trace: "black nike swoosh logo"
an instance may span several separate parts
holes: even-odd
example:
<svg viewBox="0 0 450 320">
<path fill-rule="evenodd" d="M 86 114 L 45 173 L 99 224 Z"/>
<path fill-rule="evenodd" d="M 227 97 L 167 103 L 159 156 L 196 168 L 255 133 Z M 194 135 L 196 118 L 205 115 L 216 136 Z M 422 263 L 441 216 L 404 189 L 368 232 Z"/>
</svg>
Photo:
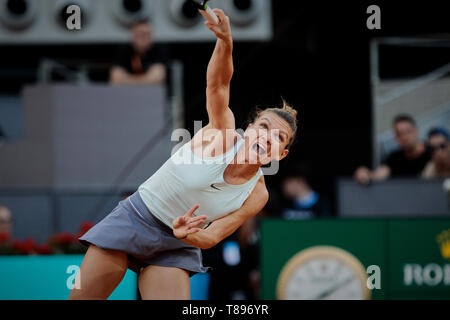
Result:
<svg viewBox="0 0 450 320">
<path fill-rule="evenodd" d="M 221 189 L 218 188 L 214 186 L 214 182 L 212 185 L 211 183 L 211 187 L 215 189 L 220 191 Z"/>
</svg>

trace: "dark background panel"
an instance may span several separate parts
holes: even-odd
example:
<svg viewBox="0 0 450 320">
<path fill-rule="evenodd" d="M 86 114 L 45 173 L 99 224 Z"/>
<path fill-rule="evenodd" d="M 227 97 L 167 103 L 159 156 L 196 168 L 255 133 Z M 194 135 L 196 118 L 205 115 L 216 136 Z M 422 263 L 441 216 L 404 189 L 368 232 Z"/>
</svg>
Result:
<svg viewBox="0 0 450 320">
<path fill-rule="evenodd" d="M 298 109 L 300 125 L 298 139 L 289 157 L 281 166 L 281 172 L 285 172 L 286 167 L 300 161 L 309 162 L 315 177 L 313 182 L 318 190 L 333 198 L 335 177 L 345 175 L 351 175 L 356 166 L 363 164 L 370 165 L 371 153 L 371 122 L 369 62 L 369 41 L 376 37 L 427 36 L 431 34 L 446 38 L 450 35 L 447 1 L 272 1 L 274 38 L 268 42 L 236 42 L 234 49 L 235 72 L 233 78 L 230 104 L 236 115 L 238 127 L 246 127 L 249 113 L 257 106 L 267 106 L 280 105 L 282 96 Z M 116 44 L 109 45 L 53 46 L 0 46 L 0 71 L 1 92 L 5 94 L 19 92 L 24 83 L 36 82 L 36 68 L 40 59 L 44 57 L 65 60 L 75 59 L 105 64 L 114 62 Z M 207 121 L 205 106 L 206 67 L 214 46 L 213 43 L 167 43 L 171 58 L 184 61 L 185 120 L 186 126 L 192 133 L 195 120 Z M 391 47 L 382 48 L 380 52 L 381 77 L 414 76 L 430 71 L 448 61 L 450 56 L 449 49 L 414 49 Z M 367 7 L 373 3 L 381 7 L 381 30 L 368 30 L 366 26 Z M 94 71 L 90 78 L 95 81 L 106 81 L 108 74 L 107 69 Z M 18 67 L 22 72 L 20 78 L 10 76 L 8 71 Z M 267 178 L 268 184 L 277 185 L 279 176 Z"/>
</svg>

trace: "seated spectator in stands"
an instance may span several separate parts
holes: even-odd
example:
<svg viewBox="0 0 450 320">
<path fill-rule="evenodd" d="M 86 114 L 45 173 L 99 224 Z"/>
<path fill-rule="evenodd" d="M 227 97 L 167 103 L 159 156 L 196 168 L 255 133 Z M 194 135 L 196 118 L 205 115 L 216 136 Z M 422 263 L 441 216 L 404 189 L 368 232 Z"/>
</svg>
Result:
<svg viewBox="0 0 450 320">
<path fill-rule="evenodd" d="M 432 151 L 432 159 L 428 163 L 425 168 L 422 174 L 422 177 L 427 179 L 440 178 L 445 178 L 450 177 L 450 135 L 445 129 L 441 128 L 437 128 L 430 130 L 428 136 L 428 145 Z"/>
<path fill-rule="evenodd" d="M 259 223 L 262 218 L 273 217 L 277 216 L 278 204 L 276 194 L 269 187 L 270 199 L 261 212 L 249 219 L 231 235 L 212 248 L 202 251 L 203 257 L 203 264 L 214 267 L 210 273 L 209 287 L 208 289 L 209 295 L 208 299 L 213 301 L 234 300 L 256 300 L 260 299 L 260 284 L 259 243 L 260 239 L 259 228 Z"/>
<path fill-rule="evenodd" d="M 132 29 L 132 44 L 120 49 L 117 56 L 117 61 L 110 71 L 110 84 L 157 84 L 164 83 L 166 79 L 166 71 L 165 62 L 166 56 L 161 47 L 155 46 L 153 40 L 152 27 L 150 22 L 146 20 L 142 20 L 135 23 Z"/>
<path fill-rule="evenodd" d="M 310 184 L 310 175 L 306 167 L 298 166 L 300 167 L 293 168 L 288 171 L 288 175 L 282 180 L 282 193 L 287 203 L 281 213 L 283 219 L 307 219 L 321 217 L 327 217 L 331 216 L 331 210 L 327 201 L 315 191 L 312 188 Z"/>
<path fill-rule="evenodd" d="M 261 219 L 279 216 L 279 202 L 276 193 L 268 187 L 270 198 L 265 207 L 256 215 L 246 221 L 237 231 L 237 239 L 240 247 L 242 260 L 240 264 L 241 284 L 246 300 L 257 300 L 261 299 L 261 293 L 260 258 L 260 225 Z"/>
<path fill-rule="evenodd" d="M 5 234 L 9 236 L 12 234 L 12 216 L 10 210 L 5 206 L 1 204 L 0 205 L 0 234 Z"/>
<path fill-rule="evenodd" d="M 246 276 L 242 271 L 242 253 L 238 242 L 237 235 L 238 231 L 235 232 L 215 246 L 206 250 L 202 250 L 203 260 L 203 264 L 213 267 L 209 273 L 208 300 L 216 301 L 221 300 L 247 300 L 247 297 L 245 293 L 245 285 L 244 285 Z"/>
<path fill-rule="evenodd" d="M 354 177 L 356 181 L 362 184 L 367 184 L 373 181 L 380 181 L 385 180 L 391 177 L 408 176 L 419 176 L 431 158 L 431 151 L 419 138 L 418 129 L 414 119 L 408 115 L 398 115 L 393 122 L 395 132 L 395 136 L 400 148 L 389 154 L 379 167 L 372 171 L 364 166 L 358 168 L 355 172 Z"/>
</svg>

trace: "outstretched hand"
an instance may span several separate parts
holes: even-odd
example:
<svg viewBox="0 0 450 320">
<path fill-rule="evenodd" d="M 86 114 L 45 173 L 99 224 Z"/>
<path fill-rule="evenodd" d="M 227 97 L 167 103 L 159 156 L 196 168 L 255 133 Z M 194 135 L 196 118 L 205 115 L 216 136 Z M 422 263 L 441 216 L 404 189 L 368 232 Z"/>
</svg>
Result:
<svg viewBox="0 0 450 320">
<path fill-rule="evenodd" d="M 207 217 L 204 215 L 200 216 L 192 217 L 193 213 L 198 209 L 199 205 L 196 205 L 190 209 L 185 215 L 178 217 L 172 221 L 173 227 L 173 233 L 176 238 L 180 239 L 184 239 L 190 234 L 196 233 L 200 230 L 199 225 L 203 224 Z"/>
<path fill-rule="evenodd" d="M 214 10 L 213 8 L 214 13 L 216 14 L 220 21 L 219 24 L 214 24 L 208 21 L 205 22 L 205 25 L 215 34 L 217 38 L 227 41 L 231 40 L 231 31 L 230 24 L 228 16 L 227 17 L 223 11 L 223 10 L 215 8 Z"/>
</svg>

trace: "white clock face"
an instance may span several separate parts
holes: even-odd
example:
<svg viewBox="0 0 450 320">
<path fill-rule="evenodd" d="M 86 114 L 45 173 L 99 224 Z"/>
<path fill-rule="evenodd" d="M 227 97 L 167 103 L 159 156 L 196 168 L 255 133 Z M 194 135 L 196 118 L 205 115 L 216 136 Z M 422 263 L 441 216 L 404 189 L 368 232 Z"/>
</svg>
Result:
<svg viewBox="0 0 450 320">
<path fill-rule="evenodd" d="M 318 248 L 307 249 L 306 255 L 297 255 L 286 267 L 280 278 L 278 293 L 279 298 L 291 300 L 308 300 L 331 299 L 347 300 L 356 299 L 366 299 L 368 294 L 365 271 L 359 261 L 348 253 L 340 249 L 317 247 Z"/>
</svg>

